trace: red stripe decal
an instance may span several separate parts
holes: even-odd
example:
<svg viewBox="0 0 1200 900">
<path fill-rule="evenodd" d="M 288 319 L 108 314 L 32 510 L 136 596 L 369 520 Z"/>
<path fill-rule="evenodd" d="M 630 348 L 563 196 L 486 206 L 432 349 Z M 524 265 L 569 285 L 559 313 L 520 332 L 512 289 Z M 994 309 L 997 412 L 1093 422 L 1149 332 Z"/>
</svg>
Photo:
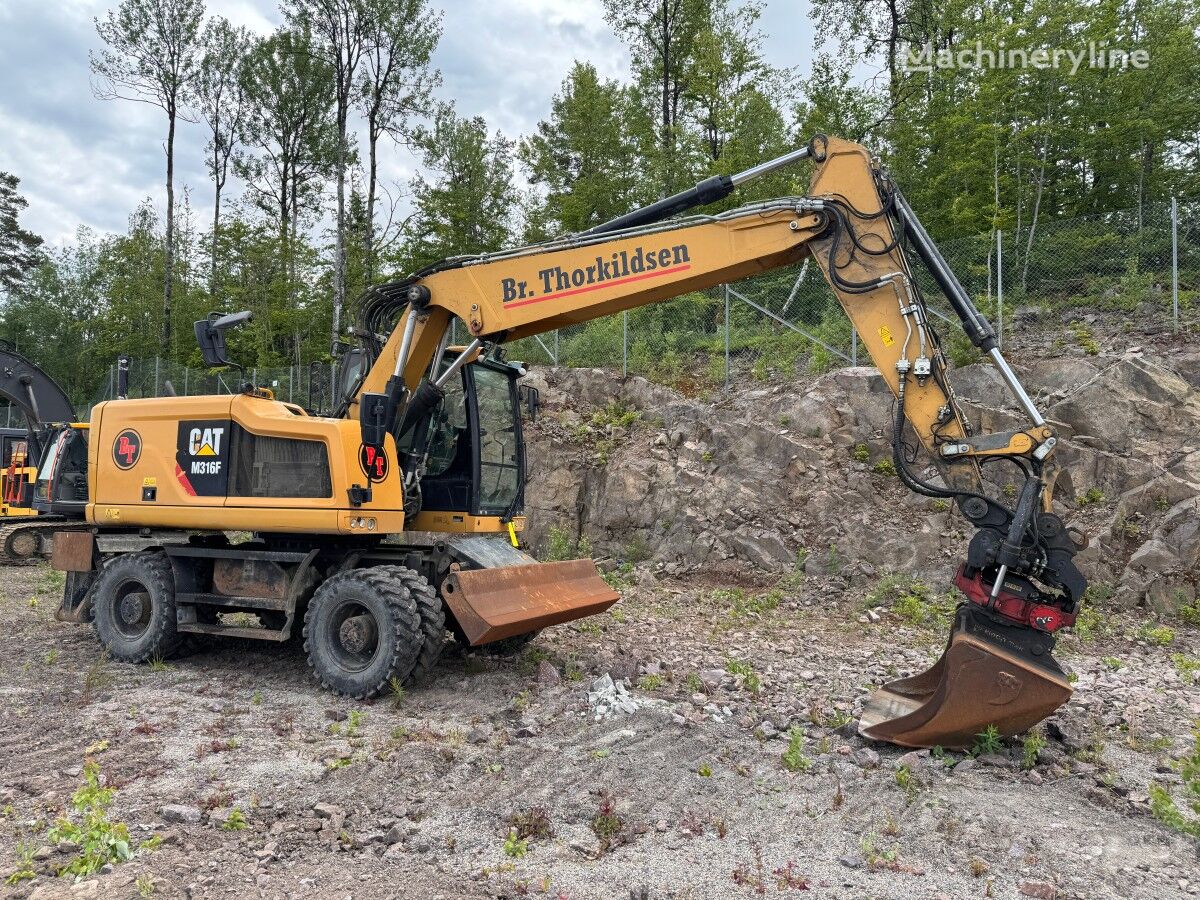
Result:
<svg viewBox="0 0 1200 900">
<path fill-rule="evenodd" d="M 197 496 L 196 491 L 178 463 L 176 463 L 175 472 L 177 478 L 185 491 L 188 495 L 193 497 Z"/>
<path fill-rule="evenodd" d="M 619 279 L 611 280 L 578 288 L 545 295 L 516 302 L 505 303 L 505 308 L 515 308 L 552 299 L 566 297 L 642 280 L 660 277 L 691 269 L 690 263 L 671 268 L 649 273 L 635 275 Z"/>
</svg>

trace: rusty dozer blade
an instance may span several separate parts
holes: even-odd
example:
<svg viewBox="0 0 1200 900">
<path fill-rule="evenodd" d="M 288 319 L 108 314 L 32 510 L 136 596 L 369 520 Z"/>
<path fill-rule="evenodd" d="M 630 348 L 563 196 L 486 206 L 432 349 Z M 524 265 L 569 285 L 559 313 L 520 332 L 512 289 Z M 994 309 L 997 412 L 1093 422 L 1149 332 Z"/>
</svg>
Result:
<svg viewBox="0 0 1200 900">
<path fill-rule="evenodd" d="M 917 675 L 885 684 L 870 697 L 858 724 L 862 736 L 910 747 L 968 748 L 990 724 L 1005 736 L 1022 733 L 1058 709 L 1073 694 L 1068 679 L 1051 655 L 1053 636 L 1024 627 L 1003 624 L 968 602 L 959 606 L 947 648 L 933 667 Z"/>
<path fill-rule="evenodd" d="M 485 644 L 603 612 L 619 600 L 619 594 L 602 580 L 591 558 L 566 561 L 470 570 L 453 570 L 442 584 L 442 595 L 472 646 Z"/>
</svg>

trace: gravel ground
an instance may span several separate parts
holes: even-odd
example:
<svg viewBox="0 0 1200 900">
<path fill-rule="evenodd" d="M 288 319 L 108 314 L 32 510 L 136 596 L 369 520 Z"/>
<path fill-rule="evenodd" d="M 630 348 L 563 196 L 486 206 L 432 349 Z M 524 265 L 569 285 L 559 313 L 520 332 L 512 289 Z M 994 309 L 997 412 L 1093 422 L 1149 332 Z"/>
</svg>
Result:
<svg viewBox="0 0 1200 900">
<path fill-rule="evenodd" d="M 240 642 L 215 645 L 161 665 L 136 667 L 104 660 L 89 628 L 56 623 L 56 576 L 44 568 L 4 569 L 0 609 L 0 878 L 18 868 L 24 850 L 38 876 L 0 889 L 13 897 L 374 897 L 721 898 L 800 893 L 827 898 L 1174 898 L 1200 895 L 1198 843 L 1164 827 L 1150 815 L 1146 793 L 1154 780 L 1179 792 L 1170 759 L 1186 753 L 1200 709 L 1200 693 L 1188 664 L 1200 655 L 1200 631 L 1180 624 L 1167 645 L 1136 637 L 1139 622 L 1105 614 L 1089 642 L 1067 636 L 1057 655 L 1079 677 L 1075 699 L 1043 728 L 1047 743 L 1027 770 L 1019 740 L 978 758 L 870 745 L 855 736 L 853 718 L 872 684 L 928 665 L 945 636 L 940 620 L 918 626 L 831 575 L 790 576 L 778 585 L 656 581 L 640 571 L 612 614 L 546 632 L 514 660 L 465 655 L 450 646 L 428 684 L 364 705 L 324 694 L 310 678 L 300 649 Z M 44 832 L 78 787 L 89 754 L 115 792 L 110 817 L 128 824 L 135 844 L 158 835 L 161 845 L 80 884 L 50 874 L 73 858 L 69 848 L 49 846 Z M 228 827 L 235 808 L 247 827 Z"/>
</svg>

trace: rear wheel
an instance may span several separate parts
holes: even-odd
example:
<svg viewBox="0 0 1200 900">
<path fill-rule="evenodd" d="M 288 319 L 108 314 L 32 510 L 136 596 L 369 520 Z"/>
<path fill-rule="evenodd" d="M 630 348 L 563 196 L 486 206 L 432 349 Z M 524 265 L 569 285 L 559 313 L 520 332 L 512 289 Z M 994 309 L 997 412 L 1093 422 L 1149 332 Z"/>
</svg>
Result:
<svg viewBox="0 0 1200 900">
<path fill-rule="evenodd" d="M 424 642 L 421 616 L 412 580 L 399 577 L 396 571 L 399 567 L 382 566 L 339 573 L 326 580 L 313 595 L 305 614 L 303 634 L 308 661 L 323 686 L 340 694 L 357 699 L 365 699 L 379 692 L 394 679 L 404 683 L 418 663 Z"/>
<path fill-rule="evenodd" d="M 130 553 L 116 558 L 106 565 L 98 577 L 91 591 L 94 626 L 96 636 L 114 658 L 128 662 L 143 662 L 152 658 L 166 658 L 178 648 L 180 640 L 176 630 L 176 612 L 174 582 L 171 567 L 166 555 L 160 552 Z"/>
</svg>

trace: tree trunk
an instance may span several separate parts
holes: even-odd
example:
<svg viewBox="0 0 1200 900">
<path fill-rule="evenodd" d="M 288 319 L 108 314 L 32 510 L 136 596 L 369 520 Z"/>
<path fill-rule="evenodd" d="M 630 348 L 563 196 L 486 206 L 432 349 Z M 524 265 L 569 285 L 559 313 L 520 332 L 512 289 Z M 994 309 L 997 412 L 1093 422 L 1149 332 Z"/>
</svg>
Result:
<svg viewBox="0 0 1200 900">
<path fill-rule="evenodd" d="M 336 242 L 334 276 L 334 300 L 332 320 L 332 341 L 338 340 L 340 332 L 341 314 L 345 299 L 346 254 L 345 249 L 345 183 L 347 148 L 346 136 L 348 111 L 346 99 L 339 97 L 338 104 L 338 142 L 336 166 L 337 200 Z"/>
<path fill-rule="evenodd" d="M 162 352 L 169 358 L 171 354 L 172 326 L 172 308 L 174 253 L 174 193 L 173 188 L 174 152 L 174 143 L 176 123 L 176 110 L 172 103 L 168 109 L 169 128 L 166 151 L 167 161 L 167 176 L 166 180 L 167 198 L 166 231 L 165 229 L 164 294 L 162 334 Z"/>
<path fill-rule="evenodd" d="M 214 181 L 215 187 L 214 210 L 213 224 L 211 242 L 210 267 L 210 281 L 209 288 L 211 297 L 215 300 L 217 293 L 217 246 L 219 234 L 220 208 L 223 179 L 216 177 L 218 158 L 218 151 L 214 148 L 213 161 Z"/>
<path fill-rule="evenodd" d="M 363 241 L 365 287 L 369 287 L 375 278 L 374 239 L 374 220 L 377 177 L 377 143 L 379 135 L 373 113 L 368 122 L 369 151 L 368 179 L 366 205 L 366 220 Z"/>
<path fill-rule="evenodd" d="M 1029 262 L 1038 221 L 1045 182 L 1045 173 L 1049 142 L 1049 138 L 1043 137 L 1043 141 L 1037 189 L 1035 196 L 1033 209 L 1031 215 L 1031 224 L 1027 238 L 1022 270 L 1021 282 L 1022 294 L 1026 291 Z"/>
</svg>

